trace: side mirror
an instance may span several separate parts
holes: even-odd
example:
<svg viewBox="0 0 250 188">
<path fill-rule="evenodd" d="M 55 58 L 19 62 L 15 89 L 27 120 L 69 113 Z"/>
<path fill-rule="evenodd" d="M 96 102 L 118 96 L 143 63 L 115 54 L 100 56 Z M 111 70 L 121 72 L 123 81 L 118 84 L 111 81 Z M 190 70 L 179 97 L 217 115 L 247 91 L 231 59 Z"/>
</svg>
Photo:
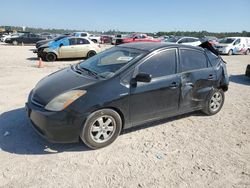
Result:
<svg viewBox="0 0 250 188">
<path fill-rule="evenodd" d="M 64 46 L 63 45 L 62 42 L 59 46 L 60 47 Z"/>
<path fill-rule="evenodd" d="M 135 81 L 140 82 L 147 82 L 147 83 L 151 81 L 152 77 L 150 74 L 142 73 L 138 73 L 140 74 L 137 74 L 136 78 L 135 76 Z"/>
</svg>

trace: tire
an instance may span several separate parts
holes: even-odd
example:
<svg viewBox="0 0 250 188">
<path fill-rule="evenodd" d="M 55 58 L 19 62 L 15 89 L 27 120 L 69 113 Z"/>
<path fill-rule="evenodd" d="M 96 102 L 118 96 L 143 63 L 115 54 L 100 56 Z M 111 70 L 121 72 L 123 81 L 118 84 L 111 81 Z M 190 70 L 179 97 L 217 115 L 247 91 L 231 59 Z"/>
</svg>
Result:
<svg viewBox="0 0 250 188">
<path fill-rule="evenodd" d="M 228 55 L 229 56 L 233 55 L 233 50 L 229 50 Z"/>
<path fill-rule="evenodd" d="M 212 91 L 209 95 L 205 103 L 205 106 L 203 110 L 202 110 L 205 114 L 209 115 L 213 115 L 219 112 L 221 109 L 224 103 L 224 99 L 225 99 L 224 93 L 222 89 L 216 89 Z"/>
<path fill-rule="evenodd" d="M 102 109 L 92 113 L 87 119 L 84 125 L 80 135 L 81 140 L 83 141 L 85 145 L 92 149 L 96 149 L 108 146 L 109 145 L 119 136 L 122 128 L 122 121 L 120 116 L 116 111 L 109 109 Z"/>
<path fill-rule="evenodd" d="M 51 62 L 55 61 L 57 58 L 57 56 L 53 53 L 47 53 L 45 56 L 46 61 Z"/>
<path fill-rule="evenodd" d="M 87 55 L 87 58 L 89 58 L 97 54 L 96 53 L 95 51 L 89 51 Z"/>
<path fill-rule="evenodd" d="M 250 51 L 248 48 L 245 53 L 245 55 L 249 55 Z"/>
<path fill-rule="evenodd" d="M 18 45 L 18 41 L 15 40 L 11 43 L 14 45 Z"/>
</svg>

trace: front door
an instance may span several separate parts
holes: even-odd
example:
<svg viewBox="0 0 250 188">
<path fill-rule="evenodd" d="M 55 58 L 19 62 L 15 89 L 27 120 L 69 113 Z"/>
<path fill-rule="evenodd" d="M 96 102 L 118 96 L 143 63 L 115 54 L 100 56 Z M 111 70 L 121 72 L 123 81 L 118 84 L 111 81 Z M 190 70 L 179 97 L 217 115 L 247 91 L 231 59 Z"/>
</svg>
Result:
<svg viewBox="0 0 250 188">
<path fill-rule="evenodd" d="M 76 53 L 77 43 L 77 39 L 75 38 L 70 38 L 69 41 L 69 45 L 64 45 L 60 47 L 59 48 L 59 57 L 62 58 L 70 58 L 75 57 L 77 52 Z"/>
<path fill-rule="evenodd" d="M 166 117 L 171 114 L 176 113 L 178 109 L 178 105 L 180 90 L 180 76 L 176 73 L 176 69 L 177 49 L 166 49 L 151 56 L 145 60 L 135 68 L 134 77 L 139 73 L 143 73 L 150 74 L 152 78 L 151 82 L 147 83 L 141 82 L 137 82 L 136 85 L 131 85 L 130 94 L 130 120 L 132 123 L 134 125 L 161 117 Z"/>
</svg>

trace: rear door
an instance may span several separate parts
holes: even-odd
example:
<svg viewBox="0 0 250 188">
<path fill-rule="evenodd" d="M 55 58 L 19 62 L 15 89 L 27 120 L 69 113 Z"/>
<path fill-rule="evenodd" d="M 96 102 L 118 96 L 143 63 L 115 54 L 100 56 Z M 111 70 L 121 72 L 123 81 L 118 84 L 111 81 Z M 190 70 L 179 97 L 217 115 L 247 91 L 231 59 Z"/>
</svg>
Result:
<svg viewBox="0 0 250 188">
<path fill-rule="evenodd" d="M 22 43 L 22 42 L 26 44 L 29 43 L 29 35 L 31 34 L 26 34 L 24 35 L 19 38 L 19 42 Z"/>
<path fill-rule="evenodd" d="M 75 47 L 76 52 L 76 56 L 79 57 L 86 57 L 88 52 L 89 52 L 90 48 L 90 43 L 87 39 L 81 38 L 77 38 L 77 43 Z"/>
<path fill-rule="evenodd" d="M 203 50 L 199 50 L 183 48 L 179 48 L 180 60 L 179 70 L 181 77 L 181 85 L 180 108 L 181 111 L 191 111 L 195 109 L 200 109 L 203 105 L 208 95 L 213 88 L 216 84 L 216 80 L 217 80 L 215 71 L 208 61 L 206 56 Z"/>
<path fill-rule="evenodd" d="M 146 121 L 161 117 L 166 117 L 170 114 L 176 113 L 178 109 L 178 105 L 180 90 L 180 75 L 176 74 L 177 56 L 177 49 L 168 49 L 154 54 L 145 60 L 135 68 L 134 77 L 139 73 L 146 73 L 152 75 L 152 80 L 148 83 L 141 82 L 137 82 L 136 86 L 131 86 L 130 94 L 130 119 L 133 125 L 139 124 Z"/>
<path fill-rule="evenodd" d="M 32 34 L 31 35 L 30 33 L 29 38 L 30 36 L 29 41 L 30 39 L 29 43 L 36 43 L 38 39 L 38 35 Z"/>
</svg>

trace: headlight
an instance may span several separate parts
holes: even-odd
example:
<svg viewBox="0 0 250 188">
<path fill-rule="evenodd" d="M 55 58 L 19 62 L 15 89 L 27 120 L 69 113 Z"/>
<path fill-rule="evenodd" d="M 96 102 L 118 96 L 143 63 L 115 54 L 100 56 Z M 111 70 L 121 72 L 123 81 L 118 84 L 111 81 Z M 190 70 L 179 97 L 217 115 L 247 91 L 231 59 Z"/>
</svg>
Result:
<svg viewBox="0 0 250 188">
<path fill-rule="evenodd" d="M 50 101 L 45 107 L 46 110 L 53 111 L 60 111 L 64 109 L 80 97 L 86 94 L 87 91 L 85 90 L 73 90 L 59 95 Z"/>
</svg>

